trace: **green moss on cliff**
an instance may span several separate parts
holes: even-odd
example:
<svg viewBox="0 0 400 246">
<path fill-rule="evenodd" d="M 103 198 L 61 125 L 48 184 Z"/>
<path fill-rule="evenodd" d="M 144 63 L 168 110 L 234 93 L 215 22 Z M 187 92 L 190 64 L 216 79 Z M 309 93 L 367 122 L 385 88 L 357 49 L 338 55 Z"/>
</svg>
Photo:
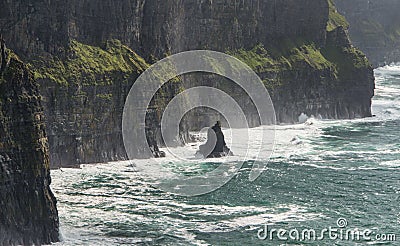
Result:
<svg viewBox="0 0 400 246">
<path fill-rule="evenodd" d="M 49 244 L 53 241 L 58 241 L 58 218 L 55 199 L 50 189 L 49 162 L 47 144 L 47 138 L 45 133 L 43 108 L 40 103 L 41 98 L 29 67 L 24 63 L 11 51 L 7 49 L 7 66 L 1 75 L 2 79 L 0 86 L 0 156 L 3 156 L 0 160 L 0 184 L 1 188 L 0 193 L 0 207 L 0 242 L 7 245 L 18 245 L 22 244 L 33 245 Z"/>
<path fill-rule="evenodd" d="M 361 51 L 356 48 L 352 46 L 346 47 L 335 46 L 334 44 L 328 44 L 322 51 L 324 55 L 328 59 L 334 64 L 337 69 L 339 78 L 345 80 L 351 79 L 354 74 L 358 74 L 358 70 L 362 69 L 369 68 L 371 65 L 365 55 Z"/>
<path fill-rule="evenodd" d="M 300 63 L 307 64 L 311 67 L 317 69 L 324 69 L 330 67 L 332 64 L 321 54 L 320 49 L 316 47 L 313 43 L 308 44 L 304 43 L 300 43 L 298 44 L 294 42 L 289 43 L 289 41 L 282 41 L 279 45 L 266 48 L 262 45 L 258 45 L 250 50 L 241 49 L 236 51 L 230 51 L 229 53 L 244 62 L 257 72 L 277 71 L 283 69 L 281 68 L 290 69 L 295 65 Z"/>
<path fill-rule="evenodd" d="M 321 53 L 320 49 L 316 48 L 317 47 L 313 44 L 308 44 L 310 45 L 303 45 L 297 48 L 293 48 L 290 52 L 288 57 L 287 58 L 292 65 L 292 66 L 297 63 L 306 63 L 311 67 L 318 70 L 326 69 L 327 68 L 332 67 L 332 63 L 325 58 Z"/>
<path fill-rule="evenodd" d="M 263 45 L 258 45 L 253 48 L 254 49 L 249 50 L 241 49 L 234 51 L 228 51 L 228 54 L 232 55 L 240 60 L 245 63 L 256 72 L 263 72 L 267 70 L 275 70 L 279 64 L 279 62 L 273 59 L 271 56 L 264 47 Z"/>
<path fill-rule="evenodd" d="M 277 45 L 266 48 L 262 45 L 258 45 L 253 48 L 248 50 L 242 49 L 227 52 L 245 63 L 256 72 L 258 73 L 263 80 L 264 84 L 267 88 L 272 89 L 285 84 L 284 75 L 286 71 L 298 71 L 313 70 L 324 71 L 323 74 L 331 74 L 329 77 L 334 84 L 339 81 L 344 81 L 351 80 L 353 74 L 358 74 L 358 70 L 366 69 L 371 66 L 365 55 L 358 49 L 350 45 L 341 44 L 341 39 L 346 38 L 345 32 L 329 36 L 326 47 L 318 48 L 314 43 L 306 43 L 299 40 L 281 40 Z"/>
<path fill-rule="evenodd" d="M 316 47 L 313 43 L 308 44 L 298 41 L 283 40 L 279 45 L 273 46 L 266 48 L 262 45 L 258 45 L 249 50 L 241 49 L 227 52 L 245 63 L 256 72 L 262 76 L 264 84 L 269 88 L 273 88 L 283 84 L 277 76 L 267 76 L 273 74 L 279 74 L 284 71 L 288 70 L 303 69 L 307 69 L 322 70 L 326 69 L 335 70 L 334 64 L 330 61 L 322 54 L 320 49 Z"/>
<path fill-rule="evenodd" d="M 344 16 L 339 13 L 338 12 L 334 4 L 333 0 L 328 0 L 329 8 L 329 17 L 327 25 L 327 29 L 328 31 L 332 31 L 333 30 L 339 26 L 343 26 L 346 30 L 347 29 L 349 28 L 349 24 Z"/>
<path fill-rule="evenodd" d="M 10 81 L 16 76 L 22 76 L 26 73 L 28 73 L 28 76 L 32 76 L 32 72 L 29 66 L 28 66 L 11 50 L 7 49 L 6 51 L 7 57 L 7 62 L 6 62 L 8 65 L 4 72 L 0 76 L 0 80 L 1 82 L 5 82 L 6 80 Z"/>
<path fill-rule="evenodd" d="M 120 41 L 116 40 L 107 41 L 103 47 L 99 47 L 87 45 L 74 40 L 72 40 L 68 49 L 67 54 L 64 58 L 52 57 L 39 57 L 31 63 L 35 69 L 35 78 L 44 78 L 52 80 L 59 84 L 67 86 L 70 83 L 80 83 L 85 85 L 98 84 L 109 84 L 113 82 L 113 78 L 117 73 L 121 76 L 132 74 L 139 74 L 149 67 L 145 60 L 134 52 L 128 46 L 122 45 Z"/>
<path fill-rule="evenodd" d="M 113 97 L 113 94 L 109 93 L 107 94 L 97 94 L 96 97 L 104 100 L 108 100 L 111 101 Z"/>
<path fill-rule="evenodd" d="M 2 111 L 3 116 L 0 115 L 1 123 L 3 130 L 7 130 L 13 124 L 12 119 L 17 115 L 19 120 L 24 122 L 23 127 L 29 128 L 31 123 L 36 124 L 38 113 L 34 111 L 38 109 L 38 102 L 42 100 L 41 96 L 35 90 L 36 85 L 33 79 L 33 74 L 29 67 L 12 51 L 7 49 L 7 67 L 1 75 L 0 90 L 0 111 Z M 30 132 L 21 134 L 26 138 L 26 142 L 22 142 L 20 139 L 16 139 L 12 132 L 11 128 L 9 132 L 3 132 L 4 135 L 9 135 L 9 138 L 0 139 L 5 141 L 1 143 L 1 148 L 11 148 L 28 149 L 32 146 L 36 146 L 38 149 L 43 147 L 40 141 L 37 141 L 37 136 L 36 128 L 30 128 Z M 26 166 L 22 166 L 22 171 L 32 171 L 35 176 L 39 176 L 40 170 L 44 167 L 48 168 L 48 163 L 36 163 L 35 168 L 23 169 Z M 16 115 L 11 115 L 9 110 L 12 108 L 23 108 L 23 111 L 14 112 Z M 8 105 L 4 109 L 2 105 Z"/>
</svg>

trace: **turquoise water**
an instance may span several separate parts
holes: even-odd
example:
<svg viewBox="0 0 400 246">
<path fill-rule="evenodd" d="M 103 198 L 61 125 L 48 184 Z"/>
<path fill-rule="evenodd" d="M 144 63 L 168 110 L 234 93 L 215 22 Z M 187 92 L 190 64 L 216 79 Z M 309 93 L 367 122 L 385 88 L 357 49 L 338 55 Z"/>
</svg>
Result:
<svg viewBox="0 0 400 246">
<path fill-rule="evenodd" d="M 179 197 L 159 191 L 127 162 L 98 165 L 85 165 L 80 169 L 65 169 L 52 172 L 53 181 L 52 188 L 57 198 L 63 241 L 60 245 L 119 245 L 123 244 L 144 245 L 332 245 L 364 245 L 368 244 L 391 245 L 400 245 L 400 66 L 390 66 L 374 70 L 377 81 L 376 95 L 373 101 L 374 118 L 342 121 L 323 121 L 311 120 L 304 124 L 278 127 L 276 151 L 263 174 L 254 182 L 248 182 L 250 164 L 245 164 L 236 176 L 227 184 L 214 192 L 198 197 Z M 268 228 L 290 230 L 295 228 L 300 232 L 304 229 L 313 229 L 319 234 L 322 229 L 330 227 L 338 228 L 338 218 L 348 223 L 342 230 L 371 229 L 371 239 L 350 240 L 330 239 L 326 234 L 324 240 L 279 239 L 276 232 L 272 239 L 261 240 L 257 235 L 268 223 Z M 393 237 L 386 241 L 375 241 L 375 235 Z M 201 169 L 212 169 L 216 163 L 202 163 Z M 295 144 L 289 141 L 294 137 L 300 140 Z M 392 241 L 395 234 L 397 241 Z"/>
</svg>

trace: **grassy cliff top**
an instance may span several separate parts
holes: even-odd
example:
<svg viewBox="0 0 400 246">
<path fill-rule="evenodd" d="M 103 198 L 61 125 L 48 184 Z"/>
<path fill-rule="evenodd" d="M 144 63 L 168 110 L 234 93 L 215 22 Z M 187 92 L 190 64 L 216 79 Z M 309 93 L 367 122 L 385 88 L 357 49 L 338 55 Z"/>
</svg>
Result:
<svg viewBox="0 0 400 246">
<path fill-rule="evenodd" d="M 30 75 L 32 72 L 29 68 L 12 50 L 6 49 L 7 57 L 7 61 L 6 63 L 8 64 L 5 70 L 0 76 L 0 84 L 4 82 L 6 81 L 4 80 L 10 80 L 14 77 L 16 76 L 20 76 L 24 75 L 27 71 Z"/>
<path fill-rule="evenodd" d="M 353 73 L 371 66 L 368 60 L 364 54 L 356 48 L 352 46 L 343 46 L 330 39 L 325 47 L 318 47 L 312 43 L 299 43 L 286 41 L 279 42 L 278 46 L 265 47 L 262 45 L 258 45 L 251 49 L 240 49 L 227 52 L 245 63 L 263 78 L 263 81 L 266 87 L 272 89 L 276 87 L 288 83 L 281 75 L 286 71 L 297 71 L 302 70 L 317 71 L 315 70 L 324 71 L 331 74 L 331 78 L 335 81 L 346 81 L 351 79 Z M 278 76 L 273 76 L 274 73 Z"/>
<path fill-rule="evenodd" d="M 241 49 L 227 52 L 233 56 L 244 62 L 256 72 L 258 73 L 271 72 L 277 72 L 283 70 L 289 70 L 300 65 L 304 65 L 314 69 L 325 69 L 331 67 L 332 65 L 321 53 L 320 49 L 316 47 L 316 45 L 312 43 L 307 44 L 305 43 L 298 44 L 287 40 L 280 42 L 280 45 L 269 47 L 265 47 L 260 44 L 249 50 Z"/>
<path fill-rule="evenodd" d="M 66 54 L 62 59 L 54 56 L 48 57 L 38 57 L 31 62 L 35 72 L 35 78 L 39 79 L 42 78 L 49 79 L 59 84 L 66 86 L 72 83 L 87 85 L 96 84 L 112 84 L 114 74 L 139 74 L 149 67 L 148 63 L 134 51 L 117 40 L 110 40 L 105 43 L 103 47 L 93 46 L 81 43 L 75 40 L 72 40 L 67 50 Z"/>
<path fill-rule="evenodd" d="M 338 12 L 333 1 L 334 0 L 328 0 L 329 8 L 329 16 L 327 26 L 327 31 L 331 31 L 338 27 L 339 26 L 343 26 L 345 30 L 349 28 L 349 24 L 345 17 Z"/>
</svg>

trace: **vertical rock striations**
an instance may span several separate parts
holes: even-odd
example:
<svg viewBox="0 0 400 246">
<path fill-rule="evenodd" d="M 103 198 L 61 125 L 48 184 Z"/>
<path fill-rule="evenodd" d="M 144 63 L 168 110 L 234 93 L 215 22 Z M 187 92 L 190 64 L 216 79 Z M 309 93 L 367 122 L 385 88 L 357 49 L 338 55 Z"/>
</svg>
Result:
<svg viewBox="0 0 400 246">
<path fill-rule="evenodd" d="M 400 62 L 400 17 L 399 13 L 400 9 L 400 1 L 396 0 L 335 0 L 338 9 L 346 18 L 350 22 L 350 27 L 349 31 L 353 44 L 361 49 L 368 57 L 374 66 L 379 66 L 395 62 Z"/>
<path fill-rule="evenodd" d="M 59 236 L 58 229 L 58 216 L 56 206 L 56 200 L 50 189 L 50 178 L 48 148 L 47 138 L 45 132 L 44 114 L 37 85 L 34 81 L 32 72 L 11 51 L 7 60 L 7 66 L 0 76 L 0 245 L 40 245 L 58 241 Z"/>
<path fill-rule="evenodd" d="M 370 108 L 374 85 L 371 66 L 363 53 L 352 46 L 347 35 L 348 22 L 335 10 L 332 0 L 250 0 L 246 1 L 228 0 L 159 0 L 147 1 L 141 0 L 101 1 L 87 0 L 45 1 L 15 0 L 0 3 L 0 24 L 15 50 L 29 60 L 35 69 L 35 75 L 39 80 L 41 93 L 43 93 L 52 164 L 57 166 L 122 159 L 125 155 L 121 139 L 120 119 L 124 100 L 132 83 L 148 65 L 170 54 L 196 49 L 209 49 L 230 53 L 245 62 L 259 74 L 272 96 L 279 122 L 296 122 L 302 113 L 324 118 L 347 118 L 366 117 L 371 115 Z M 233 95 L 244 108 L 252 125 L 258 125 L 257 115 L 251 102 L 240 89 L 215 76 L 183 76 L 181 80 L 168 84 L 155 99 L 151 108 L 156 109 L 151 131 L 157 135 L 157 121 L 164 105 L 185 86 L 190 87 L 200 84 L 218 87 Z M 211 122 L 196 122 L 198 128 Z M 190 122 L 197 120 L 189 115 L 186 119 Z"/>
<path fill-rule="evenodd" d="M 133 83 L 142 72 L 149 67 L 148 63 L 134 51 L 117 40 L 109 40 L 104 42 L 99 46 L 94 46 L 81 43 L 75 40 L 71 40 L 63 55 L 38 56 L 32 60 L 32 65 L 37 68 L 35 74 L 40 82 L 40 90 L 44 98 L 44 107 L 47 118 L 47 132 L 49 140 L 52 167 L 71 166 L 83 163 L 94 163 L 127 159 L 122 139 L 122 113 L 126 98 Z M 152 127 L 149 131 L 155 132 L 158 125 L 158 117 L 163 106 L 167 102 L 176 94 L 179 88 L 179 83 L 171 83 L 161 90 L 156 96 L 151 107 L 159 113 L 151 113 L 150 120 Z"/>
<path fill-rule="evenodd" d="M 372 68 L 364 54 L 352 45 L 347 34 L 348 23 L 337 11 L 332 1 L 314 1 L 313 4 L 320 4 L 319 9 L 324 9 L 319 12 L 313 14 L 305 9 L 302 16 L 295 16 L 300 23 L 295 27 L 301 32 L 288 31 L 287 35 L 276 34 L 266 41 L 260 41 L 256 46 L 245 46 L 227 51 L 246 63 L 256 71 L 263 80 L 265 86 L 269 89 L 275 108 L 278 122 L 297 122 L 299 117 L 302 113 L 320 118 L 332 119 L 358 118 L 371 116 L 371 101 L 374 91 L 374 80 Z M 290 1 L 282 1 L 277 5 L 269 5 L 279 9 L 279 5 L 290 6 L 292 10 L 302 8 Z M 268 21 L 268 28 L 280 24 Z M 289 18 L 285 21 L 295 23 L 295 19 Z M 308 27 L 301 26 L 305 19 Z M 308 28 L 313 31 L 313 35 L 308 34 Z"/>
</svg>

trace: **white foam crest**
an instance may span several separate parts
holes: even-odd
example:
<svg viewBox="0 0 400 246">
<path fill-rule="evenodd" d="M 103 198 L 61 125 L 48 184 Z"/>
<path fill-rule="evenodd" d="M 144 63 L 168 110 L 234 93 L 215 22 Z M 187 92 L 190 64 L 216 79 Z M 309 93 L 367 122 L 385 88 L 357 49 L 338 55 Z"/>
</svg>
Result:
<svg viewBox="0 0 400 246">
<path fill-rule="evenodd" d="M 232 219 L 212 222 L 204 222 L 197 225 L 200 231 L 205 233 L 216 232 L 227 232 L 240 229 L 244 227 L 249 227 L 251 231 L 257 229 L 264 224 L 272 224 L 284 222 L 303 221 L 313 220 L 317 218 L 321 218 L 323 216 L 322 214 L 312 213 L 308 212 L 306 208 L 295 205 L 289 205 L 287 206 L 279 206 L 275 211 L 271 209 L 267 210 L 262 213 L 254 215 L 242 216 L 236 217 Z M 284 208 L 289 211 L 281 212 L 277 212 L 276 210 Z"/>
<path fill-rule="evenodd" d="M 391 64 L 382 67 L 376 68 L 374 71 L 376 76 L 378 77 L 380 76 L 389 74 L 390 75 L 394 74 L 395 75 L 399 75 L 400 73 L 400 64 Z"/>
<path fill-rule="evenodd" d="M 380 166 L 395 167 L 400 167 L 400 160 L 392 160 L 390 161 L 384 161 L 379 164 Z"/>
</svg>

